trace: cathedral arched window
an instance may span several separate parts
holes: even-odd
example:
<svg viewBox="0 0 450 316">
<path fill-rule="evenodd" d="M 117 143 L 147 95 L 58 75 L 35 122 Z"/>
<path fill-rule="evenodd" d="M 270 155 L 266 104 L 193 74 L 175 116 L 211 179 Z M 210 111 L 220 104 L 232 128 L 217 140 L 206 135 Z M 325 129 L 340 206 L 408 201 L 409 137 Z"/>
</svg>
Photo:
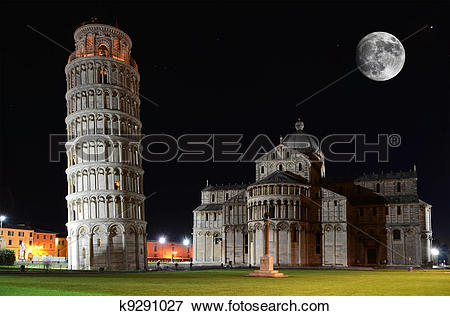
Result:
<svg viewBox="0 0 450 316">
<path fill-rule="evenodd" d="M 108 55 L 108 49 L 105 45 L 101 44 L 98 48 L 98 52 L 99 56 L 103 56 L 107 57 Z"/>
<path fill-rule="evenodd" d="M 302 171 L 302 163 L 298 163 L 298 170 L 301 171 Z"/>
<path fill-rule="evenodd" d="M 397 229 L 393 231 L 393 239 L 396 240 L 401 240 L 401 234 L 400 230 Z"/>
<path fill-rule="evenodd" d="M 283 167 L 280 163 L 279 167 L 279 171 L 283 171 Z"/>
<path fill-rule="evenodd" d="M 264 166 L 261 166 L 261 172 L 263 175 L 264 171 Z"/>
</svg>

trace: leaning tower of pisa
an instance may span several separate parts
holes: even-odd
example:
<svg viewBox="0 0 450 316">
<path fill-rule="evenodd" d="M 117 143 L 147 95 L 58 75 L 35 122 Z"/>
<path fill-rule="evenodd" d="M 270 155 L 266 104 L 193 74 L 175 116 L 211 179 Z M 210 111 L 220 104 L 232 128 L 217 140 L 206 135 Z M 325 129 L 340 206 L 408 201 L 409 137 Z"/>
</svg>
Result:
<svg viewBox="0 0 450 316">
<path fill-rule="evenodd" d="M 67 115 L 65 120 L 67 128 L 68 140 L 66 146 L 68 165 L 66 170 L 68 186 L 67 204 L 68 212 L 68 245 L 69 269 L 139 270 L 146 269 L 146 225 L 144 208 L 143 181 L 140 140 L 141 131 L 139 89 L 139 75 L 137 65 L 130 55 L 132 44 L 130 37 L 120 29 L 107 25 L 93 23 L 80 26 L 74 33 L 75 50 L 70 56 L 65 70 L 67 81 Z"/>
</svg>

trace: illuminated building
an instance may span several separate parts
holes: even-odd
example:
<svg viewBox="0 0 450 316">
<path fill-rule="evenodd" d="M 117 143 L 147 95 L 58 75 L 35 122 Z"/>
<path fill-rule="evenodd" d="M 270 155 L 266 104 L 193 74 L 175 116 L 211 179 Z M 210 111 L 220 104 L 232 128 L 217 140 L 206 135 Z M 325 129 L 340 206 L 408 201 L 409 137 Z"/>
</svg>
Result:
<svg viewBox="0 0 450 316">
<path fill-rule="evenodd" d="M 3 227 L 2 233 L 6 242 L 6 249 L 10 249 L 14 250 L 17 261 L 19 257 L 20 246 L 22 242 L 26 245 L 25 260 L 33 260 L 37 258 L 41 260 L 42 256 L 63 257 L 67 257 L 67 242 L 64 237 L 57 238 L 57 233 L 33 228 L 22 224 Z"/>
<path fill-rule="evenodd" d="M 192 254 L 193 254 L 191 245 L 184 245 L 181 243 L 169 242 L 161 243 L 157 241 L 147 241 L 147 247 L 148 261 L 190 261 L 192 258 Z"/>
<path fill-rule="evenodd" d="M 67 224 L 69 269 L 142 270 L 146 268 L 146 229 L 143 188 L 143 174 L 139 143 L 141 131 L 139 89 L 140 76 L 135 62 L 131 57 L 132 43 L 130 37 L 118 28 L 103 24 L 89 23 L 78 28 L 74 33 L 75 45 L 75 52 L 70 55 L 66 68 L 67 90 L 66 96 L 67 106 L 66 124 L 68 137 L 66 146 L 68 161 L 67 173 L 68 191 L 67 199 L 68 220 Z"/>
<path fill-rule="evenodd" d="M 281 139 L 279 144 L 256 160 L 256 180 L 248 185 L 208 185 L 201 191 L 201 203 L 193 212 L 193 259 L 195 263 L 208 264 L 232 263 L 239 265 L 258 265 L 265 248 L 265 234 L 264 215 L 270 213 L 269 249 L 275 265 L 286 266 L 322 266 L 335 267 L 358 266 L 417 266 L 429 264 L 432 234 L 431 219 L 431 205 L 419 199 L 417 188 L 417 174 L 415 169 L 405 172 L 393 172 L 338 179 L 325 178 L 325 160 L 314 137 L 303 132 L 304 122 L 298 121 L 295 125 L 296 131 Z"/>
</svg>

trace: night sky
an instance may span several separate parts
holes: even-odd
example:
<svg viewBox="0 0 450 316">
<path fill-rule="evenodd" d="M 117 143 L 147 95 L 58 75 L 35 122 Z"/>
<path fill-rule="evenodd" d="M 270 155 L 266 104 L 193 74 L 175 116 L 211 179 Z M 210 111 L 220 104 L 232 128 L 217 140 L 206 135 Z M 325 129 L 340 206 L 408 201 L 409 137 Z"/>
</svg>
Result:
<svg viewBox="0 0 450 316">
<path fill-rule="evenodd" d="M 230 4 L 219 1 L 207 3 L 150 3 L 145 5 L 126 3 L 109 4 L 104 2 L 64 4 L 51 3 L 1 4 L 0 11 L 2 34 L 1 44 L 0 183 L 0 213 L 6 213 L 9 223 L 25 223 L 43 229 L 64 232 L 67 219 L 65 158 L 59 163 L 49 163 L 49 134 L 65 134 L 66 86 L 64 69 L 69 53 L 31 29 L 28 25 L 70 50 L 74 50 L 73 32 L 83 22 L 94 16 L 104 23 L 114 25 L 117 18 L 119 27 L 129 34 L 133 42 L 132 55 L 139 65 L 141 94 L 159 104 L 159 107 L 141 98 L 142 133 L 166 133 L 177 137 L 186 133 L 244 133 L 242 149 L 246 148 L 255 135 L 266 133 L 278 144 L 280 134 L 292 133 L 296 119 L 302 116 L 306 131 L 320 138 L 333 133 L 363 133 L 373 142 L 379 133 L 402 135 L 401 147 L 390 149 L 389 163 L 378 163 L 375 155 L 369 155 L 366 163 L 326 163 L 327 176 L 358 175 L 364 173 L 409 170 L 417 164 L 419 197 L 434 206 L 432 216 L 434 237 L 445 243 L 450 243 L 449 100 L 449 35 L 448 2 L 417 4 L 412 2 L 356 5 L 348 1 L 341 3 L 265 3 Z M 144 163 L 144 185 L 146 194 L 157 192 L 146 201 L 149 240 L 165 234 L 169 240 L 180 241 L 191 233 L 192 211 L 200 202 L 200 192 L 207 180 L 214 184 L 254 181 L 254 163 L 186 163 Z M 403 42 L 406 52 L 405 66 L 399 75 L 386 82 L 371 81 L 356 71 L 298 107 L 296 104 L 355 68 L 355 49 L 361 38 L 374 31 L 387 31 L 401 40 L 427 25 L 425 29 Z"/>
</svg>

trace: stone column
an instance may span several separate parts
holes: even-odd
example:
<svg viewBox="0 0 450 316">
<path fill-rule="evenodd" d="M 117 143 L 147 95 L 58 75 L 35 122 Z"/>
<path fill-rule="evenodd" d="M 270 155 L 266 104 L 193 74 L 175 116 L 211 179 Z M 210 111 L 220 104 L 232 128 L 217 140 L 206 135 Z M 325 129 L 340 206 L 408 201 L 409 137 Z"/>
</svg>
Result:
<svg viewBox="0 0 450 316">
<path fill-rule="evenodd" d="M 126 243 L 126 230 L 122 231 L 122 241 L 123 259 L 123 265 L 125 270 L 128 270 L 128 263 Z"/>
<path fill-rule="evenodd" d="M 292 262 L 291 261 L 291 232 L 291 228 L 289 225 L 287 233 L 287 257 L 288 265 L 290 266 Z"/>
<path fill-rule="evenodd" d="M 300 226 L 297 232 L 298 236 L 298 263 L 300 267 L 302 263 L 301 256 L 301 248 L 302 250 L 301 243 L 301 228 Z"/>
<path fill-rule="evenodd" d="M 70 236 L 68 236 L 67 239 L 67 243 L 68 261 L 68 269 L 71 270 L 72 268 L 73 261 L 72 256 L 72 241 Z"/>
<path fill-rule="evenodd" d="M 110 266 L 111 260 L 111 245 L 112 241 L 111 234 L 110 232 L 107 232 L 107 236 L 106 253 L 106 270 L 111 270 L 111 264 Z"/>
<path fill-rule="evenodd" d="M 89 233 L 89 247 L 88 264 L 88 268 L 89 270 L 92 269 L 94 262 L 93 244 L 93 233 Z"/>
</svg>

